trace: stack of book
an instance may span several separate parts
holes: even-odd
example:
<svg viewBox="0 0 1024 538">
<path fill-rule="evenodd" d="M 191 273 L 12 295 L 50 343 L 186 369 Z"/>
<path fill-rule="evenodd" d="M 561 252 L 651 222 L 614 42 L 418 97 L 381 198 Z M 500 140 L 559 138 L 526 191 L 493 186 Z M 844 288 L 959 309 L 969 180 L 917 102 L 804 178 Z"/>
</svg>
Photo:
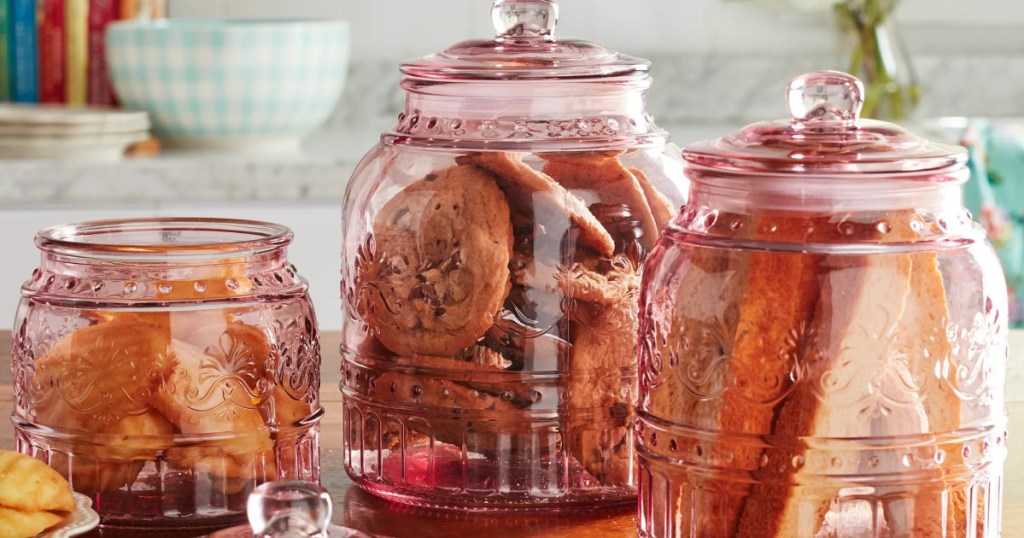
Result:
<svg viewBox="0 0 1024 538">
<path fill-rule="evenodd" d="M 106 68 L 104 34 L 107 25 L 116 20 L 164 18 L 166 11 L 166 0 L 0 0 L 0 100 L 24 103 L 59 103 L 71 105 L 88 105 L 111 106 L 117 103 Z"/>
</svg>

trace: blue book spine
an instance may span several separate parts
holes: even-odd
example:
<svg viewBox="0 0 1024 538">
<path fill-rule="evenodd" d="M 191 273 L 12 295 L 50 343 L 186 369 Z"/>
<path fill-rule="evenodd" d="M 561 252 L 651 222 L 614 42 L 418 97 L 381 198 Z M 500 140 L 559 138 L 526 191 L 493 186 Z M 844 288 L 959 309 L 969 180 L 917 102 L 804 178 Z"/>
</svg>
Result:
<svg viewBox="0 0 1024 538">
<path fill-rule="evenodd" d="M 37 17 L 35 0 L 8 0 L 10 4 L 9 15 L 9 24 L 10 30 L 8 44 L 10 51 L 11 75 L 11 96 L 15 102 L 38 102 L 38 67 L 37 44 Z"/>
<path fill-rule="evenodd" d="M 0 0 L 0 101 L 6 101 L 10 100 L 10 92 L 11 88 L 10 75 L 9 49 L 8 44 L 9 24 L 8 20 L 9 4 L 8 0 Z"/>
</svg>

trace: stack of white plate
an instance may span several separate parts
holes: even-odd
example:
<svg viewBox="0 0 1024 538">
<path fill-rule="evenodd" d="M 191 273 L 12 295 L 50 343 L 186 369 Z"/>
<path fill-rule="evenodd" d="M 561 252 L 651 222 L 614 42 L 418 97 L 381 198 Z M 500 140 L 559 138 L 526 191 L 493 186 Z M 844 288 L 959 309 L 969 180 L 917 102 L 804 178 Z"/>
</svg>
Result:
<svg viewBox="0 0 1024 538">
<path fill-rule="evenodd" d="M 121 158 L 129 145 L 146 139 L 149 135 L 150 122 L 146 112 L 130 112 L 106 108 L 75 107 L 36 105 L 2 104 L 0 108 L 0 158 L 13 159 L 53 159 L 116 160 Z"/>
</svg>

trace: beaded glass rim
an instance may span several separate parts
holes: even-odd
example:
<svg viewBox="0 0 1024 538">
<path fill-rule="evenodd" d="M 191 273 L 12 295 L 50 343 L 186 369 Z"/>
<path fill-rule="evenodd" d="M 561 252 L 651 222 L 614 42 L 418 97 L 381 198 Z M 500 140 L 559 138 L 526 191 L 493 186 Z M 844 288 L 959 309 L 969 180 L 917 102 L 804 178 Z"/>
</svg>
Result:
<svg viewBox="0 0 1024 538">
<path fill-rule="evenodd" d="M 293 239 L 293 232 L 287 226 L 266 222 L 240 219 L 196 218 L 151 218 L 100 220 L 58 225 L 44 229 L 36 234 L 35 244 L 45 252 L 82 257 L 103 257 L 112 256 L 145 257 L 220 258 L 269 251 L 288 245 Z"/>
</svg>

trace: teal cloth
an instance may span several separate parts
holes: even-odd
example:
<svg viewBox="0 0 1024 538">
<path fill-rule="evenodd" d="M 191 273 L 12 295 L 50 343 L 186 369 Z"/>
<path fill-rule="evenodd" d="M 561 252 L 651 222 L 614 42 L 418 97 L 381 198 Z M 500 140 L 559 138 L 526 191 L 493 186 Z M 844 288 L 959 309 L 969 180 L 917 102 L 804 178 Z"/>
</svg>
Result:
<svg viewBox="0 0 1024 538">
<path fill-rule="evenodd" d="M 965 203 L 987 230 L 989 239 L 996 248 L 1008 281 L 1010 298 L 1009 320 L 1012 327 L 1024 328 L 1024 238 L 1024 133 L 1016 134 L 984 120 L 971 120 L 961 143 L 969 150 L 971 177 L 964 189 Z"/>
</svg>

